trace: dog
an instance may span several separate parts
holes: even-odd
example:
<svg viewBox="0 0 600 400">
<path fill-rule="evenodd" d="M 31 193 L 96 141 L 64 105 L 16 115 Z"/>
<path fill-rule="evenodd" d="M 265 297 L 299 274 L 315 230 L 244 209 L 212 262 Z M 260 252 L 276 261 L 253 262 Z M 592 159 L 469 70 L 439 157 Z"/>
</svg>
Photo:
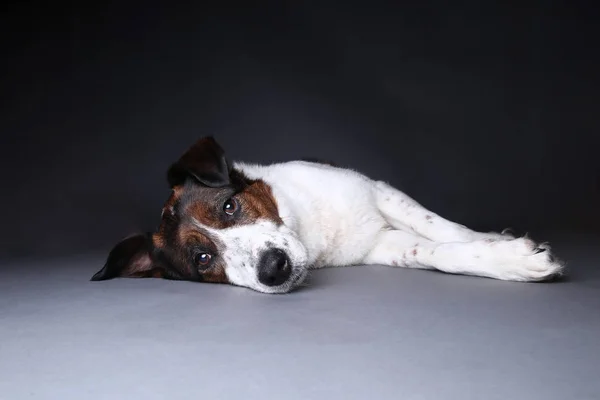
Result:
<svg viewBox="0 0 600 400">
<path fill-rule="evenodd" d="M 191 146 L 167 171 L 171 193 L 162 210 L 160 225 L 155 232 L 134 235 L 123 239 L 111 250 L 102 269 L 92 277 L 93 281 L 122 277 L 152 277 L 201 282 L 228 283 L 266 293 L 287 293 L 301 285 L 310 269 L 363 264 L 426 269 L 512 281 L 534 282 L 547 280 L 562 274 L 564 265 L 553 256 L 547 244 L 538 244 L 526 237 L 516 237 L 507 232 L 477 232 L 435 214 L 404 193 L 382 181 L 375 181 L 353 170 L 308 160 L 261 165 L 228 161 L 222 148 L 213 137 L 204 137 Z"/>
</svg>

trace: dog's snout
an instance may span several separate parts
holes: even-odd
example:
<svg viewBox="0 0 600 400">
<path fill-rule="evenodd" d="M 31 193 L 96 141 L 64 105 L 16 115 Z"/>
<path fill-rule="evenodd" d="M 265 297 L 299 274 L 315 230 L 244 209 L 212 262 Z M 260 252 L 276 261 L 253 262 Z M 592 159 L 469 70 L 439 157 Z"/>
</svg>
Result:
<svg viewBox="0 0 600 400">
<path fill-rule="evenodd" d="M 258 281 L 267 286 L 278 286 L 284 283 L 291 276 L 291 268 L 290 261 L 287 255 L 284 251 L 275 248 L 267 250 L 260 256 L 258 267 Z"/>
</svg>

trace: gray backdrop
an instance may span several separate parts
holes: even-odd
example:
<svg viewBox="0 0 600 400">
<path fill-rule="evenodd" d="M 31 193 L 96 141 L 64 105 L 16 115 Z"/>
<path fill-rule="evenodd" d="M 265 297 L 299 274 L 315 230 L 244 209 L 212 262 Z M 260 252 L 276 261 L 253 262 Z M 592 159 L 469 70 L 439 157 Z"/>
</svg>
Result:
<svg viewBox="0 0 600 400">
<path fill-rule="evenodd" d="M 254 161 L 275 161 L 309 156 L 330 159 L 395 184 L 438 213 L 478 229 L 496 229 L 511 226 L 521 230 L 591 230 L 600 223 L 597 148 L 592 142 L 598 131 L 598 57 L 593 44 L 598 16 L 582 2 L 523 2 L 518 8 L 487 2 L 427 2 L 417 6 L 354 2 L 335 5 L 324 2 L 268 2 L 256 7 L 232 4 L 191 7 L 125 3 L 114 6 L 52 6 L 23 2 L 4 7 L 4 45 L 0 155 L 4 218 L 0 232 L 0 256 L 45 256 L 105 250 L 125 234 L 155 227 L 168 192 L 164 177 L 166 169 L 197 137 L 214 134 L 233 158 Z"/>
</svg>

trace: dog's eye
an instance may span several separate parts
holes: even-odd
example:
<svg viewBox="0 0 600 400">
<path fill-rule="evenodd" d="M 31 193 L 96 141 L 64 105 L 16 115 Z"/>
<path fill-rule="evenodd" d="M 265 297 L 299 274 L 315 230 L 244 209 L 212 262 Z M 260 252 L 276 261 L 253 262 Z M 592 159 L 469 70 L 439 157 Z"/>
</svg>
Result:
<svg viewBox="0 0 600 400">
<path fill-rule="evenodd" d="M 208 253 L 197 253 L 194 258 L 194 262 L 196 266 L 202 268 L 207 266 L 210 262 L 212 258 L 212 255 Z"/>
<path fill-rule="evenodd" d="M 239 205 L 237 201 L 233 198 L 230 198 L 225 202 L 223 206 L 223 210 L 226 214 L 231 216 L 235 214 L 238 210 L 239 209 Z"/>
</svg>

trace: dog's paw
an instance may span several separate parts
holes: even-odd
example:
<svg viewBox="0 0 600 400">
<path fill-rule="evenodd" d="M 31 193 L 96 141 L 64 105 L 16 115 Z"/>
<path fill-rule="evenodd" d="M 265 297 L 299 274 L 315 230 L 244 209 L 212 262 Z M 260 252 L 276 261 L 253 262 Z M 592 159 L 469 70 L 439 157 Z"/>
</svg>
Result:
<svg viewBox="0 0 600 400">
<path fill-rule="evenodd" d="M 516 281 L 542 281 L 549 280 L 564 273 L 564 263 L 556 259 L 552 253 L 550 247 L 547 243 L 543 243 L 539 244 L 528 238 L 519 238 L 511 240 L 490 243 L 495 254 L 496 262 L 495 270 L 497 279 Z"/>
</svg>

